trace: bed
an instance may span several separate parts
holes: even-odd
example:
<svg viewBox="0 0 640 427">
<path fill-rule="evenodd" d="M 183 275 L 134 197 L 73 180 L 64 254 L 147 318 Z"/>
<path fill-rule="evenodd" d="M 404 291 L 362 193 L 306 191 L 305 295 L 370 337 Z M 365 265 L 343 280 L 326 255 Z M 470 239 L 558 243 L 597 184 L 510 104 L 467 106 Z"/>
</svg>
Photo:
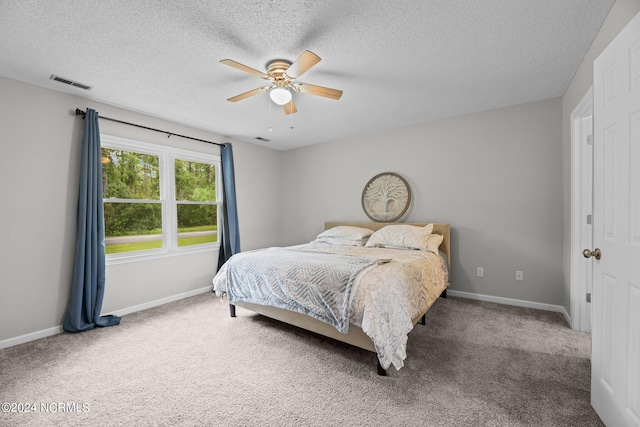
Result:
<svg viewBox="0 0 640 427">
<path fill-rule="evenodd" d="M 228 298 L 231 317 L 236 317 L 236 306 L 364 349 L 376 354 L 378 374 L 383 375 L 392 364 L 399 370 L 404 364 L 408 334 L 419 321 L 424 325 L 426 312 L 439 297 L 446 297 L 446 290 L 450 283 L 449 270 L 451 257 L 450 244 L 450 228 L 448 224 L 425 222 L 417 223 L 327 222 L 323 233 L 309 243 L 283 248 L 271 248 L 237 254 L 224 264 L 213 280 L 215 295 Z M 282 282 L 290 283 L 291 271 L 295 271 L 295 281 L 304 291 L 283 289 Z M 276 279 L 270 275 L 275 270 L 284 270 L 290 257 L 292 264 L 285 273 L 286 278 Z M 328 285 L 324 276 L 340 276 L 344 282 L 339 285 Z M 332 267 L 336 259 L 343 263 L 346 258 L 347 267 Z M 305 281 L 309 277 L 309 284 L 299 285 Z"/>
</svg>

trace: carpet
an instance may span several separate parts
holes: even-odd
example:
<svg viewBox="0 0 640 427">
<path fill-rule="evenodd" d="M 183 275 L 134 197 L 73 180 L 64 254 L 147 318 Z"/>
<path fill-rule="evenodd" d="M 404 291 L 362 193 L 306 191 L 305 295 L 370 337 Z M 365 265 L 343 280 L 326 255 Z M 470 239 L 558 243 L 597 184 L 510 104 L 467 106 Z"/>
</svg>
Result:
<svg viewBox="0 0 640 427">
<path fill-rule="evenodd" d="M 121 325 L 77 334 L 61 334 L 0 351 L 0 426 L 482 426 L 603 426 L 590 404 L 590 335 L 570 330 L 561 314 L 451 297 L 438 300 L 426 315 L 426 325 L 417 325 L 409 335 L 408 357 L 402 370 L 389 369 L 387 377 L 377 376 L 374 354 L 240 309 L 237 318 L 229 318 L 228 307 L 212 294 L 203 294 L 122 317 Z"/>
</svg>

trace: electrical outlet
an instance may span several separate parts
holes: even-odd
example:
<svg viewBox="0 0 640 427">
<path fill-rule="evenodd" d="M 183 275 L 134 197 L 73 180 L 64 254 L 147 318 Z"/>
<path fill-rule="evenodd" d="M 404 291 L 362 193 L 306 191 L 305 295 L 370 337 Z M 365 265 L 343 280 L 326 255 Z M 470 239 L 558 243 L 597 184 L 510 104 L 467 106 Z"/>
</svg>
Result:
<svg viewBox="0 0 640 427">
<path fill-rule="evenodd" d="M 484 269 L 482 267 L 478 267 L 477 270 L 477 277 L 484 277 Z"/>
<path fill-rule="evenodd" d="M 516 280 L 519 281 L 523 281 L 523 271 L 516 271 Z"/>
</svg>

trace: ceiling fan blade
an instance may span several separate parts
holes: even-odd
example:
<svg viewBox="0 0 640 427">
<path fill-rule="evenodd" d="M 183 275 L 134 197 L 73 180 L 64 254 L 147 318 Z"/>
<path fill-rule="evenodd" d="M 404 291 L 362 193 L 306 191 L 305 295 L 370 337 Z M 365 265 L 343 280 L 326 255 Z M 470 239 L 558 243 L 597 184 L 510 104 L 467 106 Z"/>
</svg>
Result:
<svg viewBox="0 0 640 427">
<path fill-rule="evenodd" d="M 267 86 L 258 88 L 252 90 L 235 96 L 227 99 L 228 101 L 232 102 L 236 102 L 245 99 L 249 97 L 263 92 L 271 87 L 272 86 Z"/>
<path fill-rule="evenodd" d="M 304 83 L 300 83 L 296 85 L 296 89 L 300 92 L 324 97 L 336 100 L 340 99 L 342 95 L 343 91 L 325 87 Z"/>
<path fill-rule="evenodd" d="M 253 75 L 260 77 L 264 79 L 269 79 L 268 75 L 264 73 L 230 59 L 224 59 L 219 61 L 224 64 L 240 70 Z"/>
<path fill-rule="evenodd" d="M 293 99 L 288 103 L 283 105 L 284 110 L 286 115 L 292 114 L 297 112 L 297 109 Z"/>
<path fill-rule="evenodd" d="M 289 67 L 285 72 L 286 75 L 292 79 L 295 79 L 299 77 L 319 62 L 320 62 L 321 58 L 314 53 L 308 50 L 305 50 Z"/>
</svg>

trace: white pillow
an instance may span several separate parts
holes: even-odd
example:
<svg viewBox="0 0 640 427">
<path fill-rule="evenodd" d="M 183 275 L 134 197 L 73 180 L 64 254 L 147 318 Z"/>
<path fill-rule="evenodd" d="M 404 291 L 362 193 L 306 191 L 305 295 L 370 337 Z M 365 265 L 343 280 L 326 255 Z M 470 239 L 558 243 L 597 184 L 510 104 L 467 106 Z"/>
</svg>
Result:
<svg viewBox="0 0 640 427">
<path fill-rule="evenodd" d="M 338 238 L 350 240 L 361 240 L 370 236 L 374 233 L 374 231 L 366 228 L 351 226 L 336 226 L 324 231 L 317 236 L 317 238 Z"/>
<path fill-rule="evenodd" d="M 337 237 L 319 237 L 310 243 L 321 243 L 338 245 L 359 246 L 364 246 L 369 237 L 356 240 L 348 239 Z"/>
<path fill-rule="evenodd" d="M 428 250 L 428 238 L 431 234 L 433 230 L 433 223 L 423 227 L 403 224 L 395 224 L 386 226 L 372 234 L 365 246 L 370 247 L 384 247 L 400 249 Z"/>
<path fill-rule="evenodd" d="M 428 236 L 427 245 L 427 249 L 425 250 L 438 254 L 439 252 L 439 248 L 442 243 L 444 239 L 443 235 L 436 234 L 432 234 Z"/>
</svg>

